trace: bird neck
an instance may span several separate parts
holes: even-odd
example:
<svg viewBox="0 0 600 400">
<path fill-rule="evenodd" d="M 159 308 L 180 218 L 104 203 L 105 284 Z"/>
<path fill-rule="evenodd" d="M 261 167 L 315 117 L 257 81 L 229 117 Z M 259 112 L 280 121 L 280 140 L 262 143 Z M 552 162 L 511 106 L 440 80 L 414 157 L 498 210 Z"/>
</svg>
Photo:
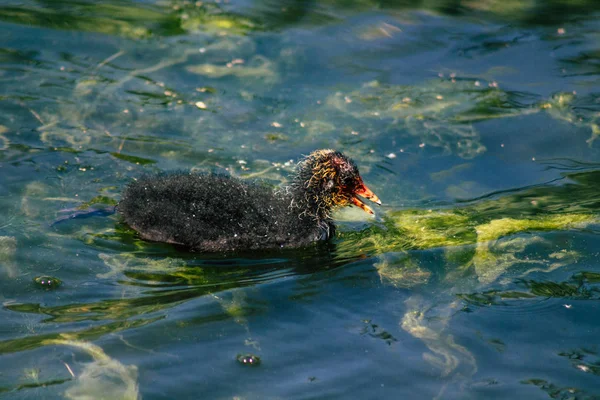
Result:
<svg viewBox="0 0 600 400">
<path fill-rule="evenodd" d="M 287 187 L 287 192 L 290 202 L 290 208 L 295 213 L 302 217 L 313 219 L 319 224 L 330 224 L 332 220 L 331 215 L 331 207 L 324 202 L 319 200 L 319 196 L 311 191 L 310 188 L 300 184 L 294 184 Z"/>
<path fill-rule="evenodd" d="M 321 178 L 315 175 L 314 171 L 318 169 L 316 163 L 319 162 L 310 156 L 300 163 L 297 168 L 296 173 L 286 191 L 291 203 L 291 209 L 300 216 L 313 219 L 318 224 L 324 226 L 329 226 L 333 224 L 331 216 L 332 208 L 332 202 L 328 201 L 329 197 L 329 193 L 322 187 Z"/>
<path fill-rule="evenodd" d="M 326 239 L 334 235 L 334 224 L 331 215 L 333 204 L 330 198 L 330 194 L 323 186 L 323 179 L 320 175 L 324 165 L 322 152 L 315 152 L 303 159 L 297 166 L 296 171 L 289 185 L 283 188 L 281 192 L 285 198 L 285 202 L 289 204 L 288 209 L 289 215 L 294 224 L 300 223 L 305 226 L 317 227 L 322 239 Z"/>
</svg>

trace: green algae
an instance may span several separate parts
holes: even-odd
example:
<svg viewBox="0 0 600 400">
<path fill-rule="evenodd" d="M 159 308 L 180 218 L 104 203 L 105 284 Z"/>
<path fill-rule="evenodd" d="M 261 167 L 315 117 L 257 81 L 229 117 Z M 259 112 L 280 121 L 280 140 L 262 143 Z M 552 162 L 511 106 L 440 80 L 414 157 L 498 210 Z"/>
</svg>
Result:
<svg viewBox="0 0 600 400">
<path fill-rule="evenodd" d="M 388 85 L 375 81 L 369 82 L 357 89 L 336 93 L 326 98 L 325 105 L 329 108 L 359 120 L 392 120 L 391 129 L 404 128 L 407 133 L 421 141 L 422 146 L 427 145 L 440 148 L 449 153 L 456 154 L 465 159 L 471 159 L 486 151 L 479 134 L 472 123 L 484 119 L 506 117 L 520 115 L 529 111 L 514 107 L 513 94 L 494 87 L 488 87 L 486 82 L 480 83 L 475 77 L 460 80 L 452 79 L 431 80 L 419 86 L 397 85 Z"/>
<path fill-rule="evenodd" d="M 7 150 L 10 144 L 10 140 L 4 135 L 10 130 L 8 128 L 2 125 L 0 125 L 0 151 Z"/>
<path fill-rule="evenodd" d="M 471 228 L 472 224 L 468 216 L 457 212 L 441 210 L 434 211 L 430 210 L 409 210 L 406 212 L 394 212 L 389 216 L 393 222 L 395 227 L 404 236 L 410 238 L 410 245 L 420 249 L 424 249 L 436 247 L 453 246 L 463 245 L 472 242 L 474 238 L 473 233 Z"/>
<path fill-rule="evenodd" d="M 248 316 L 252 313 L 253 309 L 249 305 L 246 291 L 242 290 L 234 290 L 228 293 L 214 294 L 212 296 L 222 308 L 225 314 L 232 318 L 236 323 L 244 327 L 249 333 Z"/>
<path fill-rule="evenodd" d="M 445 331 L 459 303 L 453 302 L 445 309 L 443 314 L 439 314 L 432 318 L 428 315 L 432 308 L 431 301 L 420 296 L 416 295 L 407 299 L 405 303 L 407 311 L 403 316 L 399 324 L 401 328 L 412 336 L 421 340 L 430 351 L 423 354 L 424 360 L 440 371 L 442 376 L 447 376 L 459 370 L 465 376 L 471 376 L 478 370 L 475 358 L 469 350 L 455 341 L 453 336 Z"/>
<path fill-rule="evenodd" d="M 16 253 L 17 247 L 17 241 L 15 237 L 9 236 L 0 236 L 0 263 L 1 267 L 0 271 L 4 274 L 9 278 L 15 278 L 17 275 L 17 268 L 14 262 L 14 258 Z"/>
<path fill-rule="evenodd" d="M 77 3 L 58 1 L 51 7 L 34 9 L 30 7 L 8 6 L 2 7 L 1 19 L 13 23 L 23 23 L 56 29 L 90 32 L 94 32 L 137 40 L 157 36 L 167 36 L 200 31 L 216 35 L 233 34 L 243 34 L 261 29 L 260 23 L 237 14 L 224 12 L 217 3 L 174 1 L 158 5 L 142 4 L 129 1 L 95 4 Z"/>
<path fill-rule="evenodd" d="M 476 215 L 470 217 L 464 212 L 408 210 L 404 212 L 393 212 L 384 218 L 386 229 L 380 227 L 369 229 L 360 233 L 342 233 L 343 241 L 338 244 L 338 254 L 343 255 L 358 251 L 373 255 L 397 252 L 443 248 L 448 262 L 457 264 L 458 269 L 474 268 L 480 282 L 491 282 L 512 266 L 521 263 L 542 265 L 554 269 L 577 259 L 577 253 L 555 254 L 550 260 L 531 257 L 523 258 L 519 256 L 527 247 L 544 240 L 537 236 L 519 237 L 523 233 L 577 229 L 598 222 L 598 217 L 592 214 L 576 214 L 544 215 L 537 218 L 526 218 L 522 219 L 508 218 L 498 219 L 478 225 Z M 376 264 L 382 278 L 398 283 L 406 274 L 409 278 L 402 284 L 409 286 L 421 283 L 426 279 L 426 273 L 411 265 L 410 259 L 389 264 L 388 256 L 379 256 L 384 259 Z"/>
<path fill-rule="evenodd" d="M 587 214 L 561 214 L 557 215 L 542 215 L 536 218 L 523 219 L 507 218 L 496 219 L 484 224 L 478 225 L 476 228 L 478 242 L 483 242 L 497 239 L 504 236 L 525 232 L 538 231 L 564 230 L 584 226 L 598 219 L 596 216 Z"/>
<path fill-rule="evenodd" d="M 224 65 L 219 65 L 207 63 L 203 64 L 186 66 L 186 70 L 192 73 L 215 79 L 232 76 L 245 80 L 250 79 L 259 79 L 267 83 L 274 83 L 278 81 L 279 77 L 276 71 L 274 63 L 265 57 L 256 55 L 247 62 L 242 60 L 236 63 L 230 62 Z"/>
<path fill-rule="evenodd" d="M 533 246 L 545 246 L 544 232 L 581 230 L 598 223 L 598 171 L 568 174 L 565 184 L 558 186 L 541 186 L 514 192 L 500 197 L 476 202 L 460 207 L 425 210 L 421 209 L 408 209 L 389 212 L 383 216 L 380 223 L 372 225 L 361 231 L 342 231 L 337 248 L 338 256 L 349 257 L 353 254 L 363 254 L 379 257 L 378 270 L 381 277 L 396 284 L 407 274 L 406 286 L 423 284 L 428 278 L 413 280 L 409 275 L 425 276 L 412 259 L 411 252 L 438 249 L 443 252 L 448 265 L 447 281 L 455 281 L 472 271 L 480 283 L 491 283 L 515 265 L 528 266 L 527 273 L 538 271 L 548 272 L 577 261 L 582 256 L 576 251 L 565 249 L 555 250 L 542 257 L 527 250 Z M 401 256 L 388 254 L 406 254 Z"/>
<path fill-rule="evenodd" d="M 574 280 L 575 279 L 580 282 L 599 283 L 600 283 L 600 273 L 598 273 L 587 271 L 582 271 L 574 276 Z"/>
<path fill-rule="evenodd" d="M 252 31 L 256 31 L 262 29 L 260 24 L 248 18 L 245 18 L 238 15 L 222 13 L 218 14 L 210 14 L 203 12 L 196 12 L 198 13 L 186 14 L 186 18 L 182 20 L 181 28 L 190 32 L 197 32 L 199 31 L 221 35 L 242 35 Z"/>
<path fill-rule="evenodd" d="M 416 260 L 406 253 L 386 253 L 380 257 L 378 262 L 373 264 L 383 282 L 388 282 L 397 287 L 410 288 L 427 283 L 431 276 L 431 271 L 421 268 Z"/>
<path fill-rule="evenodd" d="M 150 159 L 119 153 L 114 152 L 110 154 L 114 157 L 127 162 L 139 165 L 144 165 L 153 164 L 157 162 L 155 161 Z"/>
<path fill-rule="evenodd" d="M 47 196 L 51 189 L 51 187 L 44 183 L 39 181 L 34 181 L 27 184 L 24 189 L 20 204 L 20 209 L 27 217 L 36 217 L 43 213 L 45 209 L 42 198 Z"/>
<path fill-rule="evenodd" d="M 73 383 L 65 392 L 65 397 L 74 400 L 82 400 L 96 398 L 127 400 L 136 400 L 140 398 L 139 389 L 137 380 L 138 370 L 135 365 L 125 365 L 106 354 L 102 348 L 92 343 L 79 340 L 72 340 L 67 334 L 65 338 L 43 340 L 43 345 L 50 346 L 62 345 L 72 347 L 82 351 L 91 356 L 93 361 L 85 364 L 82 371 L 77 374 Z M 73 374 L 69 367 L 67 369 Z"/>
<path fill-rule="evenodd" d="M 2 20 L 14 23 L 21 23 L 25 22 L 32 25 L 46 26 L 58 29 L 95 32 L 125 37 L 133 39 L 140 39 L 150 36 L 150 28 L 145 24 L 159 23 L 167 20 L 163 14 L 155 11 L 130 4 L 90 4 L 86 5 L 82 3 L 75 7 L 71 4 L 67 7 L 40 8 L 36 9 L 25 7 L 2 7 Z"/>
<path fill-rule="evenodd" d="M 369 229 L 360 233 L 341 233 L 343 240 L 338 246 L 340 254 L 356 249 L 372 254 L 380 254 L 397 251 L 421 250 L 437 248 L 446 248 L 449 262 L 466 256 L 467 260 L 463 260 L 463 266 L 474 265 L 481 276 L 489 276 L 485 280 L 491 280 L 491 268 L 497 269 L 495 276 L 519 260 L 514 254 L 523 251 L 525 247 L 535 241 L 535 236 L 525 237 L 513 237 L 523 233 L 574 229 L 581 228 L 598 221 L 597 215 L 577 213 L 553 215 L 543 215 L 533 218 L 507 218 L 495 219 L 485 223 L 477 223 L 481 215 L 471 214 L 464 210 L 454 212 L 445 210 L 428 211 L 420 210 L 405 210 L 391 213 L 384 217 L 384 224 L 387 229 L 379 227 Z M 507 236 L 510 240 L 502 241 Z M 451 249 L 459 247 L 456 252 Z M 530 260 L 533 264 L 538 261 Z"/>
<path fill-rule="evenodd" d="M 38 330 L 42 331 L 42 327 L 36 324 L 28 328 L 31 335 L 29 335 L 3 341 L 0 341 L 0 354 L 7 354 L 36 349 L 45 345 L 47 340 L 52 340 L 69 338 L 71 340 L 83 340 L 87 341 L 96 340 L 107 334 L 115 334 L 130 329 L 141 328 L 164 318 L 164 316 L 149 318 L 138 318 L 130 320 L 121 320 L 100 325 L 96 325 L 82 330 L 77 330 L 49 333 L 37 333 Z M 12 306 L 22 306 L 25 313 L 38 313 L 43 314 L 43 310 L 31 305 L 7 304 L 6 307 L 10 310 Z"/>
<path fill-rule="evenodd" d="M 525 292 L 513 291 L 490 290 L 488 291 L 479 293 L 457 294 L 457 297 L 471 304 L 480 306 L 501 305 L 505 305 L 508 301 L 525 300 L 537 297 L 533 294 Z"/>
<path fill-rule="evenodd" d="M 520 256 L 528 247 L 544 241 L 539 236 L 515 237 L 500 238 L 494 241 L 485 241 L 477 243 L 472 259 L 459 268 L 465 269 L 472 267 L 480 283 L 489 283 L 493 282 L 502 274 L 512 267 L 520 264 L 535 265 L 541 266 L 546 265 L 546 260 L 533 257 L 524 257 Z"/>
<path fill-rule="evenodd" d="M 512 118 L 540 113 L 545 113 L 553 118 L 576 127 L 588 129 L 591 133 L 588 143 L 590 147 L 600 134 L 600 118 L 593 111 L 593 98 L 577 96 L 575 92 L 555 93 L 545 99 L 524 92 L 506 91 L 492 78 L 502 74 L 495 70 L 476 76 L 455 72 L 448 74 L 440 73 L 440 79 L 432 79 L 418 86 L 384 84 L 377 81 L 367 82 L 360 87 L 336 92 L 328 96 L 324 103 L 325 108 L 344 115 L 349 124 L 357 124 L 378 127 L 373 135 L 380 135 L 400 129 L 419 140 L 421 147 L 432 146 L 465 159 L 472 159 L 485 153 L 487 149 L 481 139 L 476 124 L 481 121 L 502 118 Z M 323 118 L 318 114 L 305 119 L 315 120 Z"/>
<path fill-rule="evenodd" d="M 564 283 L 535 279 L 537 273 L 542 275 L 577 262 L 586 255 L 567 247 L 558 250 L 544 232 L 577 231 L 593 230 L 598 222 L 598 183 L 600 176 L 598 171 L 591 171 L 567 174 L 563 185 L 543 185 L 453 207 L 428 210 L 400 210 L 386 214 L 379 225 L 371 227 L 359 233 L 341 233 L 343 239 L 338 246 L 340 254 L 361 253 L 371 255 L 377 260 L 374 264 L 382 281 L 398 287 L 412 288 L 413 294 L 405 301 L 406 311 L 399 323 L 401 328 L 424 343 L 428 350 L 423 355 L 423 359 L 439 370 L 442 376 L 472 376 L 478 370 L 475 358 L 468 349 L 456 343 L 447 329 L 452 317 L 459 309 L 469 311 L 469 305 L 483 306 L 506 306 L 545 298 L 582 299 L 597 299 L 600 295 L 597 285 L 600 280 L 598 273 L 586 271 L 577 273 Z M 423 250 L 441 254 L 445 260 L 439 269 L 424 268 L 420 264 L 422 259 L 419 255 Z M 433 298 L 420 295 L 420 286 L 437 284 Z"/>
<path fill-rule="evenodd" d="M 157 258 L 139 257 L 131 253 L 112 254 L 100 253 L 98 256 L 105 264 L 109 268 L 108 272 L 97 274 L 98 278 L 106 279 L 116 275 L 122 275 L 134 277 L 140 281 L 153 281 L 153 280 L 173 283 L 178 281 L 185 284 L 204 284 L 208 282 L 202 277 L 201 271 L 191 268 L 187 268 L 184 260 L 169 257 L 165 258 Z"/>
<path fill-rule="evenodd" d="M 78 206 L 77 209 L 81 210 L 85 210 L 96 204 L 102 204 L 109 205 L 113 206 L 118 204 L 118 201 L 113 198 L 107 196 L 99 195 L 98 195 L 87 201 Z"/>
<path fill-rule="evenodd" d="M 591 147 L 600 134 L 600 114 L 593 112 L 594 108 L 595 100 L 589 96 L 585 97 L 576 95 L 576 92 L 560 92 L 552 95 L 549 99 L 538 104 L 539 109 L 545 111 L 548 115 L 557 120 L 571 125 L 575 127 L 586 129 L 590 132 L 590 136 L 587 141 L 588 145 Z"/>
</svg>

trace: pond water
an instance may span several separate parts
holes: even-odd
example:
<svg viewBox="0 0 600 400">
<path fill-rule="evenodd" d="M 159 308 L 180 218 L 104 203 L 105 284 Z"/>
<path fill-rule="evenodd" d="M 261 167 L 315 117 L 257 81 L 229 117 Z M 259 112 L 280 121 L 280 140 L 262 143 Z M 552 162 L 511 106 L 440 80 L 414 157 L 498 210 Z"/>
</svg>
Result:
<svg viewBox="0 0 600 400">
<path fill-rule="evenodd" d="M 0 14 L 0 397 L 15 399 L 43 398 L 172 399 L 434 399 L 600 399 L 600 7 L 596 0 L 512 1 L 339 1 L 4 0 Z M 355 208 L 338 212 L 339 233 L 330 245 L 299 250 L 244 254 L 200 254 L 142 240 L 115 215 L 87 214 L 90 208 L 102 210 L 117 203 L 126 184 L 142 174 L 167 170 L 217 171 L 279 185 L 287 182 L 299 157 L 319 148 L 335 148 L 354 158 L 366 183 L 383 201 L 374 218 Z"/>
</svg>

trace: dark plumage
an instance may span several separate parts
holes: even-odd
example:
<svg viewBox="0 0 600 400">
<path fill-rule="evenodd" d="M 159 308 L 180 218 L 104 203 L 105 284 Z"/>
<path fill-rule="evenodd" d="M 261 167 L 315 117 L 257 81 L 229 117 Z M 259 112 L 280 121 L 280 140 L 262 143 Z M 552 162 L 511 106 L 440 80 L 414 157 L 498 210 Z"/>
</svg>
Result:
<svg viewBox="0 0 600 400">
<path fill-rule="evenodd" d="M 148 240 L 182 245 L 193 250 L 206 252 L 299 247 L 330 238 L 334 232 L 334 224 L 330 212 L 335 208 L 354 204 L 371 213 L 371 209 L 358 199 L 357 195 L 370 199 L 380 205 L 379 199 L 364 185 L 354 162 L 339 152 L 331 150 L 318 150 L 306 157 L 299 163 L 291 184 L 275 191 L 261 183 L 251 183 L 227 176 L 212 174 L 200 174 L 177 172 L 144 177 L 131 183 L 124 192 L 117 209 L 127 224 L 138 232 L 141 237 Z"/>
</svg>

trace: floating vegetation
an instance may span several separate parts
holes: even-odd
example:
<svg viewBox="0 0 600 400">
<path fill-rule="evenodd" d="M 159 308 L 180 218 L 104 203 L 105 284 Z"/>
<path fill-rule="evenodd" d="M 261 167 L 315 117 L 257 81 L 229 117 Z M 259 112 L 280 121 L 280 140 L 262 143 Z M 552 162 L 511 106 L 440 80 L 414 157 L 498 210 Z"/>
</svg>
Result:
<svg viewBox="0 0 600 400">
<path fill-rule="evenodd" d="M 417 261 L 407 253 L 402 252 L 398 253 L 388 252 L 378 257 L 378 261 L 374 265 L 382 281 L 388 282 L 397 287 L 409 288 L 427 283 L 431 276 L 431 272 L 420 267 Z"/>
<path fill-rule="evenodd" d="M 72 347 L 83 351 L 93 358 L 93 362 L 85 363 L 83 369 L 75 377 L 74 384 L 65 391 L 65 397 L 74 400 L 97 399 L 101 398 L 125 400 L 136 400 L 140 398 L 137 379 L 138 375 L 138 370 L 136 366 L 132 365 L 127 366 L 108 356 L 101 347 L 88 342 L 70 339 L 66 334 L 65 338 L 44 340 L 43 344 L 47 346 L 58 345 Z M 69 367 L 69 372 L 74 375 Z"/>
<path fill-rule="evenodd" d="M 21 199 L 21 211 L 30 218 L 39 216 L 45 209 L 43 198 L 47 196 L 51 189 L 51 187 L 44 183 L 38 181 L 34 181 L 29 183 L 25 186 L 23 195 Z"/>
<path fill-rule="evenodd" d="M 538 218 L 514 219 L 508 218 L 496 220 L 492 220 L 488 223 L 478 223 L 483 216 L 468 209 L 462 209 L 455 212 L 447 210 L 430 211 L 426 210 L 409 210 L 392 212 L 383 217 L 383 227 L 371 227 L 361 232 L 345 232 L 341 233 L 342 240 L 338 246 L 341 252 L 354 248 L 367 253 L 385 253 L 393 251 L 427 249 L 441 247 L 461 246 L 479 243 L 483 244 L 507 236 L 526 232 L 560 230 L 583 227 L 598 220 L 594 214 L 579 214 L 543 215 Z M 481 245 L 480 251 L 485 253 L 485 246 Z"/>
<path fill-rule="evenodd" d="M 465 77 L 457 78 L 455 73 L 451 77 L 432 80 L 422 85 L 386 85 L 376 81 L 365 83 L 360 89 L 338 92 L 329 96 L 325 103 L 329 108 L 342 113 L 359 121 L 374 120 L 373 126 L 389 135 L 408 134 L 420 141 L 420 147 L 432 146 L 469 160 L 484 153 L 486 149 L 475 127 L 476 122 L 492 119 L 520 116 L 544 112 L 552 117 L 580 127 L 586 127 L 591 130 L 590 145 L 600 134 L 600 121 L 595 113 L 590 112 L 594 104 L 591 98 L 578 99 L 573 93 L 560 93 L 552 95 L 548 100 L 542 101 L 536 96 L 522 92 L 506 91 L 498 87 L 496 82 L 474 77 Z"/>
<path fill-rule="evenodd" d="M 422 210 L 410 209 L 390 212 L 383 216 L 381 224 L 371 226 L 360 232 L 355 231 L 341 232 L 337 250 L 338 256 L 348 257 L 352 254 L 378 255 L 379 260 L 376 264 L 381 277 L 400 286 L 404 274 L 408 274 L 407 285 L 420 284 L 427 274 L 412 260 L 411 251 L 443 248 L 447 261 L 458 271 L 474 270 L 480 282 L 489 284 L 513 265 L 526 264 L 533 266 L 530 271 L 549 271 L 577 261 L 580 256 L 576 251 L 554 251 L 546 257 L 521 256 L 529 247 L 545 243 L 539 232 L 579 229 L 598 223 L 597 209 L 599 205 L 597 199 L 600 194 L 597 183 L 600 175 L 598 171 L 590 172 L 569 174 L 570 182 L 562 186 L 551 186 L 528 189 L 495 199 L 476 202 L 471 205 L 452 209 Z M 416 280 L 411 284 L 411 273 Z"/>
<path fill-rule="evenodd" d="M 31 350 L 47 345 L 47 340 L 63 340 L 68 337 L 70 340 L 93 341 L 109 333 L 116 333 L 130 329 L 140 328 L 164 318 L 160 316 L 146 319 L 144 318 L 138 318 L 130 320 L 120 320 L 99 325 L 95 325 L 83 330 L 76 330 L 69 331 L 64 329 L 59 332 L 32 334 L 24 336 L 20 336 L 14 339 L 0 341 L 0 354 L 8 354 Z M 33 313 L 43 315 L 45 310 L 40 308 L 39 305 L 22 305 L 16 304 L 14 310 L 18 312 Z M 5 305 L 6 309 L 13 310 L 13 304 Z"/>
<path fill-rule="evenodd" d="M 576 96 L 575 92 L 569 93 L 560 92 L 555 94 L 547 101 L 541 103 L 539 107 L 549 115 L 558 120 L 572 125 L 576 127 L 588 129 L 591 134 L 587 142 L 591 147 L 600 134 L 600 114 L 594 111 L 597 106 L 597 99 L 595 95 L 581 96 Z"/>
<path fill-rule="evenodd" d="M 497 88 L 481 85 L 477 79 L 438 79 L 419 86 L 385 85 L 375 81 L 364 84 L 360 89 L 347 92 L 339 92 L 328 97 L 326 103 L 329 107 L 358 119 L 390 120 L 395 130 L 399 129 L 417 138 L 424 145 L 434 146 L 467 159 L 475 157 L 483 153 L 486 149 L 472 123 L 485 119 L 515 116 L 535 112 L 531 107 L 521 105 L 523 94 L 507 92 Z"/>
<path fill-rule="evenodd" d="M 203 58 L 222 60 L 224 58 L 229 59 L 228 64 L 232 67 L 236 65 L 242 65 L 253 56 L 257 55 L 257 46 L 255 38 L 244 36 L 220 36 L 219 39 L 208 44 L 200 50 L 200 54 L 206 55 Z M 197 88 L 196 91 L 203 93 L 217 94 L 218 90 L 212 86 Z"/>
<path fill-rule="evenodd" d="M 79 210 L 86 210 L 91 207 L 95 205 L 100 204 L 114 206 L 118 204 L 117 200 L 114 199 L 114 198 L 102 195 L 98 195 L 87 201 L 83 203 L 76 208 Z"/>
<path fill-rule="evenodd" d="M 64 7 L 39 8 L 23 7 L 2 7 L 0 14 L 2 20 L 14 23 L 24 23 L 57 29 L 96 32 L 105 34 L 121 36 L 133 39 L 140 39 L 149 37 L 151 33 L 151 26 L 155 24 L 166 24 L 170 17 L 148 7 L 142 7 L 138 4 L 123 2 L 124 4 L 113 3 L 109 4 L 92 4 L 81 3 L 76 5 L 66 2 Z"/>
<path fill-rule="evenodd" d="M 233 318 L 235 322 L 243 326 L 248 330 L 248 325 L 247 316 L 254 311 L 247 303 L 247 295 L 245 291 L 240 289 L 241 290 L 234 290 L 229 293 L 226 293 L 218 295 L 213 294 L 212 296 L 220 305 L 225 313 L 229 316 Z"/>
<path fill-rule="evenodd" d="M 191 66 L 187 66 L 186 70 L 192 73 L 201 75 L 215 79 L 221 78 L 229 76 L 233 76 L 244 80 L 244 84 L 249 79 L 255 79 L 260 80 L 266 83 L 276 83 L 279 78 L 274 65 L 268 58 L 259 55 L 256 55 L 247 62 L 240 60 L 236 63 L 230 62 L 225 65 L 203 64 Z"/>
<path fill-rule="evenodd" d="M 579 349 L 561 352 L 558 355 L 567 359 L 571 362 L 573 367 L 580 371 L 598 376 L 600 376 L 600 361 L 599 356 L 597 351 L 591 348 L 579 348 Z M 594 360 L 590 360 L 591 357 Z"/>
<path fill-rule="evenodd" d="M 578 273 L 573 277 L 579 282 L 600 283 L 600 273 L 593 272 L 589 271 L 583 271 Z"/>
<path fill-rule="evenodd" d="M 365 236 L 343 233 L 345 240 L 338 247 L 344 251 L 358 248 L 378 255 L 375 265 L 381 278 L 397 286 L 413 288 L 430 280 L 432 271 L 419 268 L 419 250 L 441 248 L 445 257 L 443 283 L 432 300 L 415 293 L 406 302 L 406 312 L 400 323 L 401 327 L 411 335 L 422 340 L 430 351 L 423 357 L 441 371 L 442 376 L 451 375 L 472 376 L 477 370 L 475 359 L 467 349 L 457 344 L 446 330 L 446 325 L 460 304 L 455 299 L 480 306 L 501 306 L 540 298 L 599 299 L 600 291 L 594 284 L 600 281 L 598 274 L 584 272 L 574 275 L 571 281 L 559 283 L 537 280 L 525 277 L 538 271 L 547 272 L 576 262 L 581 256 L 577 251 L 564 249 L 556 252 L 538 232 L 585 228 L 598 222 L 596 198 L 598 194 L 596 182 L 597 170 L 575 177 L 578 185 L 553 186 L 530 189 L 495 199 L 483 201 L 453 210 L 411 210 L 394 212 L 383 219 L 383 226 L 369 229 Z M 517 266 L 522 267 L 517 287 L 506 290 L 496 289 L 480 292 L 481 285 L 500 284 L 499 277 Z M 532 199 L 543 199 L 528 213 Z M 411 281 L 413 271 L 423 280 Z M 470 292 L 456 293 L 464 284 Z M 542 248 L 550 248 L 549 254 L 540 253 Z M 557 208 L 560 204 L 568 204 L 569 209 Z M 566 202 L 574 196 L 578 201 Z"/>
<path fill-rule="evenodd" d="M 9 139 L 5 136 L 5 133 L 7 133 L 9 129 L 6 127 L 2 125 L 0 125 L 0 151 L 8 149 L 10 143 Z"/>
<path fill-rule="evenodd" d="M 97 278 L 108 279 L 115 277 L 126 278 L 123 283 L 145 287 L 182 287 L 186 290 L 191 289 L 190 296 L 195 297 L 194 293 L 205 294 L 240 286 L 235 280 L 253 270 L 249 266 L 232 264 L 236 268 L 224 269 L 218 262 L 195 265 L 189 265 L 184 259 L 171 257 L 159 257 L 153 258 L 140 256 L 130 252 L 115 254 L 100 253 L 98 256 L 105 264 L 109 268 L 108 272 L 97 274 Z M 245 298 L 244 292 L 234 294 L 232 298 L 217 298 L 229 315 L 235 317 L 242 317 L 243 313 L 241 309 Z M 164 296 L 176 298 L 176 293 L 166 293 L 154 293 L 160 297 Z"/>
<path fill-rule="evenodd" d="M 547 381 L 546 380 L 533 378 L 521 381 L 522 384 L 531 385 L 536 386 L 546 393 L 550 398 L 555 399 L 567 400 L 572 399 L 578 399 L 593 400 L 597 398 L 594 394 L 586 392 L 573 386 L 560 386 Z"/>
<path fill-rule="evenodd" d="M 567 297 L 576 297 L 581 294 L 586 297 L 586 293 L 581 293 L 581 287 L 568 283 L 546 282 L 541 282 L 531 280 L 523 282 L 530 290 L 533 295 L 543 297 L 556 297 L 560 298 Z"/>
<path fill-rule="evenodd" d="M 106 279 L 116 275 L 121 275 L 127 273 L 136 273 L 136 276 L 142 278 L 142 274 L 150 276 L 154 274 L 163 274 L 168 272 L 171 276 L 175 276 L 179 273 L 191 273 L 191 270 L 186 270 L 184 260 L 173 258 L 168 258 L 154 259 L 142 257 L 138 257 L 134 254 L 130 253 L 112 254 L 101 253 L 97 255 L 105 264 L 109 268 L 108 272 L 96 275 L 100 278 Z M 200 276 L 196 275 L 194 281 L 198 282 Z M 190 275 L 185 275 L 184 279 L 188 281 Z"/>
<path fill-rule="evenodd" d="M 140 165 L 145 165 L 152 164 L 156 163 L 156 161 L 140 157 L 118 153 L 113 152 L 111 155 L 116 158 L 135 164 Z"/>
<path fill-rule="evenodd" d="M 114 330 L 123 325 L 130 326 L 138 323 L 142 324 L 149 323 L 150 319 L 146 320 L 133 320 L 127 321 L 127 319 L 155 313 L 170 308 L 194 298 L 210 293 L 210 289 L 203 288 L 183 289 L 171 291 L 166 293 L 153 293 L 146 296 L 112 299 L 87 303 L 77 303 L 54 306 L 46 306 L 36 303 L 17 303 L 5 305 L 6 309 L 17 312 L 39 314 L 49 317 L 42 322 L 63 323 L 69 323 L 85 321 L 94 321 L 117 320 L 122 321 L 115 327 L 108 326 L 102 329 L 104 334 L 110 328 Z M 164 318 L 162 316 L 152 318 L 152 320 Z"/>
<path fill-rule="evenodd" d="M 2 273 L 7 275 L 10 278 L 14 278 L 17 274 L 16 267 L 14 264 L 14 258 L 17 248 L 17 241 L 15 237 L 9 236 L 0 236 L 0 264 Z"/>
<path fill-rule="evenodd" d="M 278 133 L 268 133 L 264 136 L 267 141 L 272 142 L 283 141 L 287 139 L 285 135 Z"/>
<path fill-rule="evenodd" d="M 40 140 L 46 144 L 53 147 L 58 147 L 67 145 L 77 150 L 80 150 L 89 145 L 92 140 L 92 135 L 85 131 L 80 129 L 62 129 L 59 127 L 54 127 L 48 128 L 48 127 L 42 131 L 40 135 Z"/>
<path fill-rule="evenodd" d="M 225 13 L 215 2 L 191 2 L 175 1 L 167 8 L 163 5 L 140 4 L 128 1 L 99 4 L 77 4 L 61 1 L 64 7 L 56 6 L 52 8 L 2 7 L 2 20 L 14 23 L 21 23 L 25 21 L 30 25 L 46 26 L 57 29 L 94 32 L 125 37 L 131 39 L 145 39 L 155 35 L 167 36 L 191 32 L 201 31 L 214 34 L 244 34 L 261 28 L 260 24 L 248 18 L 232 13 Z"/>
<path fill-rule="evenodd" d="M 486 292 L 478 293 L 460 294 L 456 295 L 461 299 L 471 304 L 481 306 L 504 305 L 508 304 L 508 301 L 533 299 L 537 296 L 526 292 L 490 290 Z"/>
<path fill-rule="evenodd" d="M 514 288 L 507 290 L 494 289 L 482 292 L 466 293 L 460 293 L 456 295 L 467 303 L 479 306 L 506 306 L 519 301 L 528 301 L 532 299 L 544 299 L 553 298 L 583 300 L 596 300 L 600 299 L 600 287 L 596 281 L 582 281 L 582 277 L 589 272 L 576 273 L 568 280 L 564 282 L 555 282 L 547 280 L 521 279 L 517 279 L 513 284 Z"/>
<path fill-rule="evenodd" d="M 447 376 L 459 370 L 463 376 L 472 376 L 477 370 L 475 358 L 469 350 L 455 341 L 452 335 L 445 331 L 456 305 L 452 304 L 445 308 L 444 314 L 438 315 L 433 319 L 428 318 L 427 313 L 432 310 L 431 302 L 416 295 L 409 298 L 406 302 L 407 311 L 400 322 L 400 327 L 412 336 L 422 340 L 430 352 L 422 354 L 425 361 L 440 370 L 442 376 Z"/>
<path fill-rule="evenodd" d="M 524 254 L 525 250 L 530 246 L 544 241 L 540 237 L 534 236 L 527 237 L 508 237 L 499 239 L 495 241 L 487 241 L 478 243 L 472 259 L 461 267 L 463 269 L 473 267 L 477 277 L 481 283 L 490 283 L 496 280 L 499 276 L 507 271 L 511 268 L 520 264 L 537 265 L 544 266 L 548 261 L 534 257 L 521 257 L 520 254 Z"/>
<path fill-rule="evenodd" d="M 398 341 L 392 334 L 387 331 L 383 329 L 378 325 L 369 320 L 362 321 L 365 325 L 361 331 L 361 335 L 367 335 L 373 338 L 382 340 L 388 345 L 392 345 L 393 343 Z"/>
<path fill-rule="evenodd" d="M 248 18 L 230 13 L 224 13 L 217 10 L 213 11 L 207 8 L 201 9 L 193 9 L 189 7 L 182 9 L 184 11 L 180 15 L 185 16 L 181 21 L 181 28 L 189 32 L 203 32 L 221 35 L 243 35 L 253 31 L 261 30 L 262 28 L 260 24 Z M 207 6 L 211 5 L 214 7 L 216 3 L 208 3 Z"/>
<path fill-rule="evenodd" d="M 395 25 L 385 22 L 369 25 L 358 29 L 356 33 L 357 37 L 362 40 L 371 41 L 388 38 L 391 38 L 401 33 L 402 29 Z"/>
</svg>

